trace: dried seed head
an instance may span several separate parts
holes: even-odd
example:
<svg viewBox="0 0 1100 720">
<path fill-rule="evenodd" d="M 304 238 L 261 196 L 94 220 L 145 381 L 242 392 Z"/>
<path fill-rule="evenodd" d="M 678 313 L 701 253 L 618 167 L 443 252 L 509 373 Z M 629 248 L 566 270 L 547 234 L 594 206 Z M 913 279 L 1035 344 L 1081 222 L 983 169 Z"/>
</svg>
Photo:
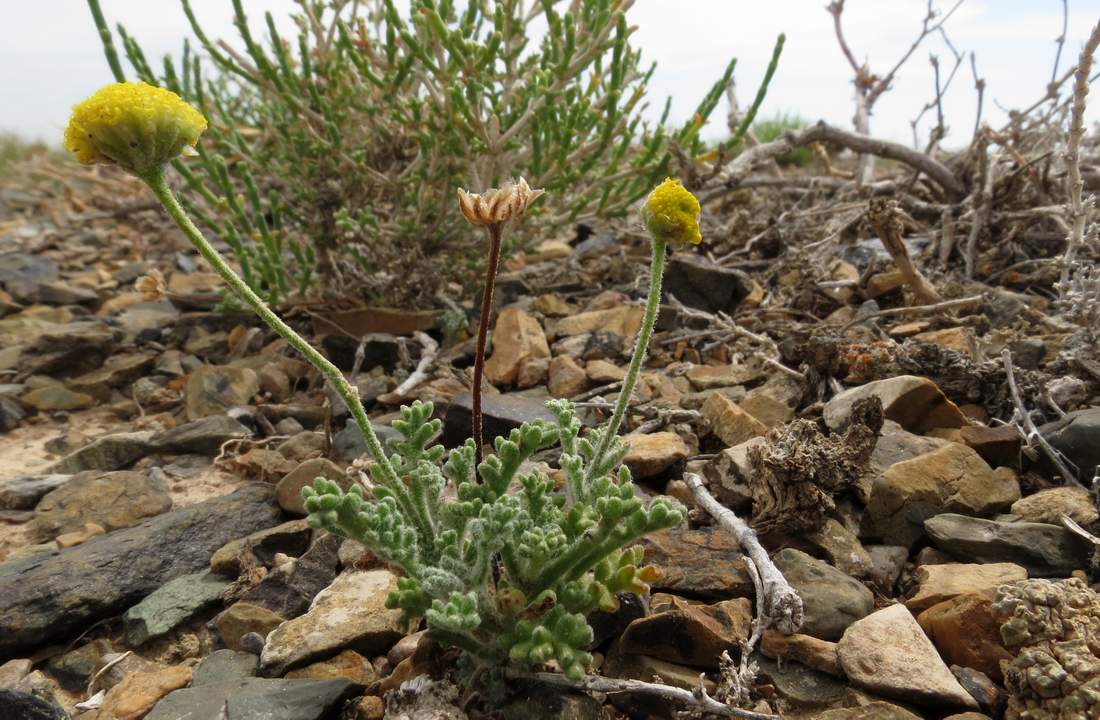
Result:
<svg viewBox="0 0 1100 720">
<path fill-rule="evenodd" d="M 160 299 L 165 296 L 167 289 L 165 280 L 161 272 L 153 267 L 147 274 L 140 277 L 135 281 L 135 290 L 142 294 L 145 301 L 155 301 Z"/>
<path fill-rule="evenodd" d="M 171 91 L 139 82 L 111 83 L 75 106 L 64 135 L 64 145 L 83 164 L 112 163 L 142 177 L 158 171 L 167 163 L 180 155 L 186 148 L 194 146 L 208 123 L 201 113 Z"/>
<path fill-rule="evenodd" d="M 670 242 L 675 246 L 700 243 L 702 239 L 699 224 L 700 204 L 693 194 L 681 185 L 680 181 L 668 178 L 651 192 L 642 208 L 642 218 L 647 229 L 655 238 Z"/>
<path fill-rule="evenodd" d="M 518 181 L 508 181 L 498 189 L 490 189 L 480 194 L 472 193 L 460 188 L 457 192 L 460 211 L 472 225 L 483 226 L 498 225 L 523 214 L 531 203 L 545 192 L 540 189 L 532 189 L 522 176 Z"/>
</svg>

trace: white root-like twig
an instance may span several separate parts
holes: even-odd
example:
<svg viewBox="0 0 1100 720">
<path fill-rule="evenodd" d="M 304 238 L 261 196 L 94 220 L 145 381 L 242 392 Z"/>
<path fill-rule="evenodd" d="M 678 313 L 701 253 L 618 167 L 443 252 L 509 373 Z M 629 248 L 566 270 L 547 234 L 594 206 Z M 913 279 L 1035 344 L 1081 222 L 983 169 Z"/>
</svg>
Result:
<svg viewBox="0 0 1100 720">
<path fill-rule="evenodd" d="M 1085 132 L 1084 117 L 1089 86 L 1089 77 L 1094 55 L 1100 45 L 1100 23 L 1096 23 L 1083 49 L 1078 64 L 1073 87 L 1071 121 L 1068 135 L 1065 158 L 1067 169 L 1067 186 L 1068 202 L 1066 210 L 1070 230 L 1062 263 L 1060 280 L 1063 284 L 1068 281 L 1077 254 L 1085 243 L 1086 207 L 1083 201 L 1083 184 L 1080 165 L 1080 144 Z"/>
<path fill-rule="evenodd" d="M 435 340 L 422 331 L 415 331 L 412 336 L 419 342 L 422 347 L 421 357 L 414 372 L 392 392 L 400 397 L 404 395 L 429 378 L 428 371 L 435 359 L 438 352 L 439 346 Z"/>
<path fill-rule="evenodd" d="M 1015 379 L 1011 351 L 1006 347 L 1002 352 L 1002 358 L 1010 393 L 1015 409 L 1015 414 L 1024 428 L 1017 427 L 1024 439 L 1029 445 L 1037 443 L 1062 475 L 1065 482 L 1081 486 L 1076 473 L 1069 465 L 1060 452 L 1045 439 L 1031 417 L 1024 403 Z"/>
<path fill-rule="evenodd" d="M 987 299 L 982 294 L 925 305 L 892 308 L 876 311 L 851 321 L 841 328 L 842 332 L 853 326 L 878 318 L 886 317 L 911 316 L 918 316 L 972 308 L 978 306 Z"/>
<path fill-rule="evenodd" d="M 803 620 L 803 608 L 801 599 L 771 560 L 766 550 L 760 543 L 755 531 L 731 510 L 722 505 L 708 492 L 699 474 L 685 473 L 684 478 L 698 505 L 707 511 L 721 526 L 732 534 L 757 571 L 758 577 L 754 578 L 758 598 L 763 598 L 762 608 L 765 616 L 756 619 L 761 633 L 769 627 L 774 627 L 784 634 L 792 634 L 801 627 Z"/>
<path fill-rule="evenodd" d="M 533 681 L 557 687 L 581 690 L 600 693 L 617 693 L 626 692 L 649 695 L 687 705 L 709 715 L 727 718 L 737 718 L 745 720 L 777 720 L 778 716 L 735 708 L 720 702 L 711 697 L 702 686 L 702 675 L 699 685 L 690 691 L 671 686 L 637 680 L 609 678 L 600 676 L 588 675 L 578 682 L 574 682 L 559 673 L 507 671 L 507 676 L 511 679 Z"/>
</svg>

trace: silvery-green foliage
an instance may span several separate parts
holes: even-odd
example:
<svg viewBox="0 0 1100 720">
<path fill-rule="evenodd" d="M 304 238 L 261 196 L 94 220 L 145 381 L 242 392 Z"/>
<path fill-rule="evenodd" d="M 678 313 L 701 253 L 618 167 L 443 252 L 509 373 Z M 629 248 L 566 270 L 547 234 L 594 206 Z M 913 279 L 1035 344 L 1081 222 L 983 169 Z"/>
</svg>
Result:
<svg viewBox="0 0 1100 720">
<path fill-rule="evenodd" d="M 519 174 L 548 193 L 529 225 L 557 230 L 564 221 L 621 215 L 669 171 L 673 143 L 689 158 L 704 150 L 699 135 L 732 75 L 732 60 L 683 127 L 670 127 L 666 111 L 657 123 L 642 122 L 647 84 L 654 70 L 632 45 L 627 13 L 635 0 L 517 0 L 499 1 L 411 0 L 407 6 L 394 0 L 301 0 L 294 33 L 284 34 L 270 12 L 261 21 L 246 16 L 243 0 L 231 1 L 237 37 L 225 45 L 203 29 L 210 10 L 188 0 L 179 0 L 194 34 L 179 58 L 165 57 L 160 68 L 146 57 L 137 40 L 117 25 L 123 53 L 138 79 L 171 89 L 202 110 L 211 121 L 197 158 L 175 164 L 184 177 L 183 200 L 198 223 L 229 244 L 249 285 L 272 303 L 308 290 L 316 273 L 332 288 L 340 278 L 383 285 L 386 276 L 414 294 L 416 283 L 404 283 L 405 272 L 391 272 L 395 264 L 465 246 L 477 231 L 453 221 L 455 187 L 485 189 Z M 126 79 L 110 31 L 95 0 L 89 0 L 116 80 Z M 457 263 L 436 265 L 436 276 L 446 267 L 464 268 Z"/>
<path fill-rule="evenodd" d="M 430 633 L 442 643 L 462 648 L 477 661 L 495 665 L 509 660 L 529 666 L 555 662 L 569 677 L 580 678 L 592 659 L 587 649 L 594 637 L 585 617 L 595 609 L 614 610 L 619 592 L 646 592 L 657 572 L 643 565 L 641 547 L 627 547 L 646 534 L 680 523 L 683 509 L 669 498 L 656 498 L 647 504 L 637 497 L 628 469 L 619 466 L 626 449 L 620 441 L 586 480 L 586 468 L 594 453 L 592 439 L 578 437 L 581 425 L 570 402 L 556 399 L 549 404 L 557 423 L 532 421 L 495 440 L 495 452 L 474 468 L 475 448 L 472 440 L 448 453 L 434 441 L 441 429 L 430 402 L 401 407 L 401 418 L 393 423 L 402 438 L 390 441 L 392 461 L 402 482 L 395 487 L 372 465 L 373 486 L 368 491 L 357 485 L 346 493 L 334 482 L 321 478 L 302 490 L 310 524 L 357 540 L 404 573 L 386 604 L 402 610 L 405 621 L 425 620 Z M 524 469 L 525 460 L 556 443 L 562 447 L 560 465 L 567 479 L 561 492 L 543 471 Z"/>
</svg>

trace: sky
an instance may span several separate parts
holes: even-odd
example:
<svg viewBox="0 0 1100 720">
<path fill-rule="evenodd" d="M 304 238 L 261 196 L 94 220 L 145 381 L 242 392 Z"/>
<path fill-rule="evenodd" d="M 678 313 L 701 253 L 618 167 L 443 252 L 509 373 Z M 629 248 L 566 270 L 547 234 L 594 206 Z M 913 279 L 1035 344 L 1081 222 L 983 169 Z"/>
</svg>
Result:
<svg viewBox="0 0 1100 720">
<path fill-rule="evenodd" d="M 852 73 L 837 44 L 825 0 L 636 0 L 627 20 L 638 28 L 632 42 L 658 67 L 649 87 L 650 116 L 657 117 L 667 95 L 673 98 L 672 119 L 683 122 L 732 57 L 739 58 L 735 77 L 742 106 L 749 102 L 762 75 L 778 32 L 787 33 L 786 49 L 761 113 L 765 118 L 782 112 L 850 128 L 854 109 Z M 58 144 L 72 104 L 112 80 L 85 0 L 0 0 L 8 30 L 0 47 L 0 95 L 5 111 L 0 117 L 0 130 Z M 958 51 L 976 54 L 978 72 L 986 81 L 984 117 L 996 126 L 1006 120 L 1004 109 L 1026 107 L 1041 96 L 1049 79 L 1062 23 L 1061 0 L 965 0 L 946 25 L 949 38 Z M 891 68 L 917 35 L 927 0 L 848 0 L 843 18 L 846 37 L 855 56 L 879 73 Z M 945 75 L 953 59 L 940 36 L 930 36 L 898 74 L 894 86 L 875 106 L 871 134 L 909 144 L 914 142 L 910 122 L 934 93 L 929 53 L 939 54 Z M 151 59 L 178 52 L 189 29 L 177 0 L 100 0 L 110 25 L 122 21 Z M 949 146 L 965 144 L 970 138 L 977 100 L 968 60 L 960 69 L 944 100 Z M 1069 0 L 1068 32 L 1061 63 L 1062 70 L 1074 63 L 1091 27 L 1100 17 L 1100 1 Z M 191 0 L 209 36 L 234 41 L 231 0 Z M 296 6 L 292 0 L 243 0 L 256 35 L 261 36 L 264 10 L 285 19 Z M 725 134 L 725 104 L 723 100 L 704 134 L 713 139 Z M 1100 97 L 1089 110 L 1088 121 L 1100 122 Z M 932 0 L 944 12 L 955 0 Z M 922 138 L 933 118 L 925 117 Z"/>
</svg>

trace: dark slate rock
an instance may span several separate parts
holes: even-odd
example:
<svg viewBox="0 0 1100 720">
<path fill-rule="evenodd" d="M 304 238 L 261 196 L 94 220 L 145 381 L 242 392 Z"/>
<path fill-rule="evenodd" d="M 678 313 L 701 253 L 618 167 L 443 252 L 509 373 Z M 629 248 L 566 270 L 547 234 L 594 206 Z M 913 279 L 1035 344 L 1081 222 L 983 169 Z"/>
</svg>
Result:
<svg viewBox="0 0 1100 720">
<path fill-rule="evenodd" d="M 287 619 L 297 617 L 305 612 L 316 595 L 334 580 L 339 568 L 338 550 L 344 538 L 334 534 L 323 534 L 315 540 L 308 551 L 292 562 L 274 569 L 263 580 L 244 595 L 241 600 L 266 608 Z"/>
<path fill-rule="evenodd" d="M 494 395 L 484 395 L 482 402 L 484 435 L 487 443 L 497 436 L 506 436 L 514 428 L 519 427 L 522 423 L 537 419 L 542 419 L 552 424 L 556 422 L 554 415 L 545 407 L 545 402 L 513 393 Z M 472 419 L 472 399 L 470 393 L 464 393 L 455 397 L 445 413 L 442 443 L 447 447 L 456 447 L 463 444 L 471 435 Z"/>
<path fill-rule="evenodd" d="M 69 714 L 63 709 L 29 693 L 8 689 L 0 689 L 0 716 L 5 720 L 69 720 Z"/>
<path fill-rule="evenodd" d="M 995 521 L 946 512 L 926 520 L 924 524 L 926 532 L 938 548 L 961 562 L 970 563 L 1013 562 L 1025 568 L 1031 577 L 1068 577 L 1074 570 L 1087 568 L 1091 550 L 1090 544 L 1061 526 L 1041 523 Z"/>
<path fill-rule="evenodd" d="M 32 510 L 43 496 L 64 484 L 73 476 L 69 474 L 52 474 L 35 476 L 18 476 L 0 484 L 0 509 L 17 510 Z"/>
<path fill-rule="evenodd" d="M 753 285 L 751 278 L 743 271 L 719 266 L 700 256 L 686 253 L 678 253 L 669 259 L 663 283 L 663 293 L 666 297 L 670 294 L 685 305 L 711 312 L 723 311 L 731 314 L 751 292 Z"/>
<path fill-rule="evenodd" d="M 224 443 L 231 440 L 248 438 L 252 435 L 251 431 L 235 419 L 224 415 L 215 415 L 206 417 L 157 433 L 149 438 L 148 444 L 153 451 L 177 454 L 185 453 L 216 454 Z"/>
<path fill-rule="evenodd" d="M 147 442 L 151 434 L 148 430 L 139 432 L 116 434 L 102 437 L 84 446 L 51 465 L 45 472 L 56 474 L 73 474 L 88 470 L 112 471 L 127 468 L 136 461 L 152 452 Z"/>
<path fill-rule="evenodd" d="M 208 571 L 181 576 L 170 581 L 146 597 L 141 602 L 127 610 L 122 618 L 128 646 L 135 647 L 150 640 L 164 635 L 196 614 L 218 601 L 229 582 Z"/>
<path fill-rule="evenodd" d="M 17 253 L 2 253 L 0 257 L 0 286 L 9 292 L 16 301 L 22 303 L 35 302 L 35 297 L 40 285 L 57 280 L 59 276 L 59 270 L 56 262 L 46 256 Z"/>
<path fill-rule="evenodd" d="M 141 521 L 136 525 L 94 538 L 76 547 L 42 553 L 0 564 L 0 654 L 0 661 L 26 649 L 36 648 L 86 629 L 90 623 L 120 613 L 175 577 L 204 570 L 212 553 L 227 542 L 280 522 L 280 515 L 270 487 L 253 485 L 233 493 Z"/>
<path fill-rule="evenodd" d="M 8 431 L 15 428 L 26 415 L 26 412 L 19 403 L 10 397 L 0 396 L 0 433 Z"/>
<path fill-rule="evenodd" d="M 194 671 L 191 683 L 192 688 L 207 685 L 216 685 L 222 683 L 256 677 L 258 670 L 259 659 L 257 655 L 228 649 L 220 649 L 203 658 Z"/>
<path fill-rule="evenodd" d="M 331 718 L 341 705 L 361 691 L 359 686 L 345 679 L 331 680 L 279 679 L 248 678 L 176 690 L 162 698 L 146 716 L 144 720 L 191 720 L 219 718 L 226 720 L 319 720 Z"/>
<path fill-rule="evenodd" d="M 394 335 L 387 333 L 369 333 L 362 337 L 363 351 L 363 360 L 361 367 L 365 372 L 377 367 L 382 367 L 387 372 L 393 372 L 400 362 L 401 350 L 401 340 Z M 341 369 L 350 370 L 354 365 L 355 357 L 360 345 L 360 340 L 343 335 L 328 335 L 323 340 L 323 347 L 329 359 Z M 408 348 L 411 357 L 415 360 L 418 353 L 418 346 L 410 344 Z"/>
<path fill-rule="evenodd" d="M 840 638 L 848 626 L 872 612 L 874 608 L 874 596 L 863 584 L 825 562 L 793 548 L 786 548 L 773 555 L 773 562 L 803 601 L 804 621 L 800 632 L 826 640 L 834 641 Z"/>
<path fill-rule="evenodd" d="M 107 639 L 97 639 L 68 652 L 54 657 L 49 660 L 46 667 L 50 675 L 56 679 L 64 689 L 83 695 L 86 689 L 90 678 L 97 671 L 100 662 L 104 656 L 115 652 L 114 648 Z"/>
<path fill-rule="evenodd" d="M 361 431 L 353 419 L 348 417 L 342 430 L 335 434 L 333 438 L 333 450 L 337 458 L 352 461 L 368 453 L 366 442 Z M 388 439 L 402 439 L 401 434 L 391 426 L 372 423 L 372 427 L 389 456 L 392 452 L 388 445 Z"/>
<path fill-rule="evenodd" d="M 1078 480 L 1089 486 L 1100 465 L 1100 406 L 1068 413 L 1058 420 L 1040 427 L 1040 432 L 1053 446 L 1064 454 L 1078 469 Z"/>
</svg>

